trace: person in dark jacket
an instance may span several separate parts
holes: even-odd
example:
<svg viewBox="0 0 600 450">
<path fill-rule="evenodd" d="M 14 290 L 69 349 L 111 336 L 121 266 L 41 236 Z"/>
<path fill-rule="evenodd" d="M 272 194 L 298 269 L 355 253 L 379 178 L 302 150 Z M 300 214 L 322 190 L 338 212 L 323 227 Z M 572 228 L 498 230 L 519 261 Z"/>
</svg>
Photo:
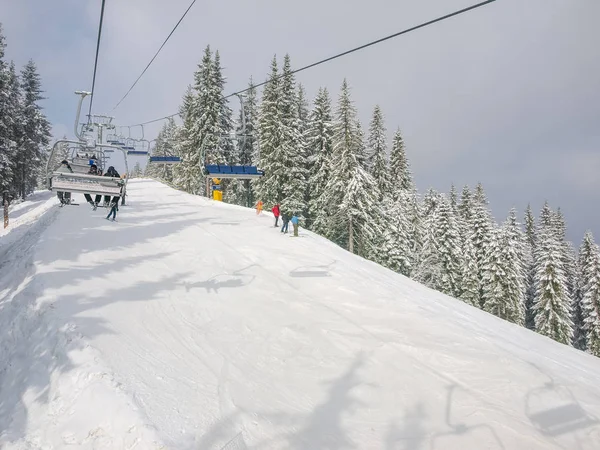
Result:
<svg viewBox="0 0 600 450">
<path fill-rule="evenodd" d="M 71 194 L 70 192 L 66 192 L 58 191 L 57 193 L 57 197 L 58 197 L 61 204 L 69 204 L 71 201 Z M 73 171 L 67 160 L 62 160 L 61 164 L 57 170 L 55 171 L 62 173 L 73 173 Z"/>
<path fill-rule="evenodd" d="M 287 233 L 288 231 L 288 227 L 290 219 L 289 215 L 287 213 L 283 213 L 281 217 L 282 217 L 282 222 L 281 233 Z"/>
<path fill-rule="evenodd" d="M 119 174 L 114 167 L 115 166 L 110 166 L 107 170 L 105 174 L 102 176 L 116 178 L 120 178 Z M 111 197 L 109 196 L 104 196 L 104 206 L 108 207 L 110 205 L 111 201 Z M 120 197 L 114 197 L 112 202 L 118 202 L 119 198 Z"/>
</svg>

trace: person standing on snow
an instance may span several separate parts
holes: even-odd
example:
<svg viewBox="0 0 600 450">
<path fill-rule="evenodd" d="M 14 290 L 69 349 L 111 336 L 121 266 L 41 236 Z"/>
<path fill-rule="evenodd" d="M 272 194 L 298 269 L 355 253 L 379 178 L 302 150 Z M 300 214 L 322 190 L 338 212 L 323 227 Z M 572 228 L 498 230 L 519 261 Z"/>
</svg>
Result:
<svg viewBox="0 0 600 450">
<path fill-rule="evenodd" d="M 287 233 L 288 231 L 288 227 L 289 221 L 290 219 L 288 214 L 287 213 L 283 213 L 282 216 L 282 222 L 281 233 Z"/>
<path fill-rule="evenodd" d="M 278 221 L 280 214 L 280 209 L 279 204 L 275 204 L 273 208 L 272 209 L 273 214 L 275 218 L 275 227 L 278 227 Z"/>
<path fill-rule="evenodd" d="M 262 211 L 263 207 L 263 203 L 260 199 L 255 206 L 256 206 L 257 214 L 258 216 Z"/>
<path fill-rule="evenodd" d="M 294 232 L 294 236 L 298 237 L 298 229 L 299 219 L 297 215 L 295 213 L 291 219 L 291 221 L 293 225 Z"/>
</svg>

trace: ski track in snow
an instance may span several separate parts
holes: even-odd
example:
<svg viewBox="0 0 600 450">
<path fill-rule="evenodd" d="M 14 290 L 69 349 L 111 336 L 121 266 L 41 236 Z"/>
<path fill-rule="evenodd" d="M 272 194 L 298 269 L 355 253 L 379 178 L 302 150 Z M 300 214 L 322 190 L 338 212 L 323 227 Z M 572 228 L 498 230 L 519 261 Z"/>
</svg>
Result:
<svg viewBox="0 0 600 450">
<path fill-rule="evenodd" d="M 274 228 L 272 215 L 187 195 L 150 180 L 131 180 L 127 206 L 121 207 L 115 223 L 104 220 L 106 210 L 92 211 L 86 204 L 58 209 L 50 199 L 24 207 L 22 225 L 0 239 L 0 449 L 51 448 L 300 449 L 450 450 L 455 449 L 598 449 L 600 431 L 600 360 L 494 317 L 344 251 L 328 241 L 301 229 L 302 239 L 289 238 Z"/>
</svg>

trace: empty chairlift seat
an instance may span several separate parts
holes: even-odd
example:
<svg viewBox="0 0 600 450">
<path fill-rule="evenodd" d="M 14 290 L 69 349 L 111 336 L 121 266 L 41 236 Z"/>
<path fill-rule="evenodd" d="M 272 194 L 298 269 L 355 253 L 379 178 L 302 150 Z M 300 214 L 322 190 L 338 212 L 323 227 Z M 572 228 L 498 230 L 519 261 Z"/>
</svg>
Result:
<svg viewBox="0 0 600 450">
<path fill-rule="evenodd" d="M 205 165 L 206 175 L 215 178 L 224 178 L 245 179 L 258 178 L 264 175 L 264 171 L 258 170 L 256 166 L 240 166 L 218 165 Z"/>
<path fill-rule="evenodd" d="M 180 163 L 182 159 L 178 156 L 151 156 L 150 159 L 150 163 L 174 164 Z"/>
</svg>

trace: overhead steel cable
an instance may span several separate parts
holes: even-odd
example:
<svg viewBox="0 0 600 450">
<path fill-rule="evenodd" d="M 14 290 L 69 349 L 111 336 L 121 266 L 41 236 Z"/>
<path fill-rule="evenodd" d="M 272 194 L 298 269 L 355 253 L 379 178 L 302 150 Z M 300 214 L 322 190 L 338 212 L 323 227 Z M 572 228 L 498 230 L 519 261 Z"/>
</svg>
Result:
<svg viewBox="0 0 600 450">
<path fill-rule="evenodd" d="M 171 31 L 158 50 L 150 61 L 129 89 L 125 94 L 113 108 L 111 112 L 115 110 L 123 101 L 133 89 L 141 78 L 145 73 L 156 58 L 175 31 L 188 13 L 196 2 L 198 0 L 193 0 L 175 26 Z"/>
<path fill-rule="evenodd" d="M 465 13 L 483 7 L 498 0 L 487 0 L 482 2 L 445 15 L 409 28 L 373 41 L 352 49 L 343 52 L 292 71 L 291 74 L 295 74 L 300 72 L 317 66 L 358 51 L 377 44 L 434 24 Z M 268 80 L 239 91 L 224 96 L 225 99 L 241 94 L 255 88 L 260 87 L 272 81 L 288 76 L 288 74 L 282 74 Z M 130 126 L 138 126 L 153 123 L 180 115 L 180 113 L 176 113 L 166 116 Z"/>
<path fill-rule="evenodd" d="M 93 78 L 90 100 L 88 119 L 88 123 L 91 119 L 91 115 L 93 102 L 95 91 L 95 85 L 97 70 L 98 61 L 100 44 L 101 40 L 101 36 L 103 24 L 103 19 L 105 7 L 105 1 L 107 0 L 102 0 L 101 11 L 99 25 L 96 51 Z"/>
</svg>

